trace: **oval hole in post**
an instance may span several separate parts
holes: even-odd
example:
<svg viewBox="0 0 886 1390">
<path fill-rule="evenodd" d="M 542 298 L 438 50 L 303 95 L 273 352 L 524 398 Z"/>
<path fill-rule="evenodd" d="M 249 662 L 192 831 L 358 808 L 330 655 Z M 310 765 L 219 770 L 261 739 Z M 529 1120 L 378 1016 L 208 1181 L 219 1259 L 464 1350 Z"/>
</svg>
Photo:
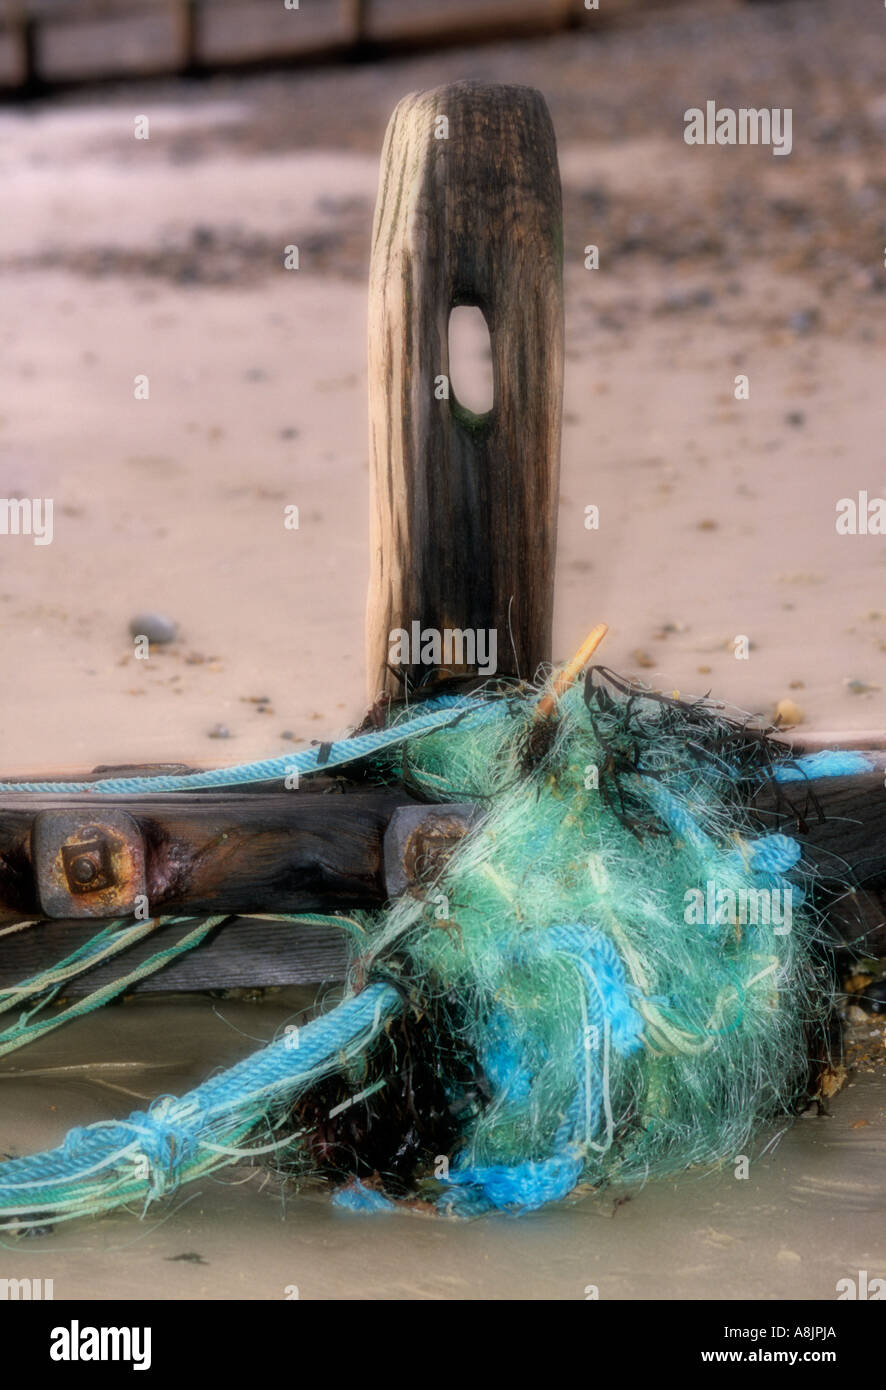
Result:
<svg viewBox="0 0 886 1390">
<path fill-rule="evenodd" d="M 494 405 L 494 376 L 490 333 L 484 314 L 478 306 L 460 305 L 451 310 L 448 327 L 450 388 L 458 404 L 477 416 L 489 415 Z"/>
</svg>

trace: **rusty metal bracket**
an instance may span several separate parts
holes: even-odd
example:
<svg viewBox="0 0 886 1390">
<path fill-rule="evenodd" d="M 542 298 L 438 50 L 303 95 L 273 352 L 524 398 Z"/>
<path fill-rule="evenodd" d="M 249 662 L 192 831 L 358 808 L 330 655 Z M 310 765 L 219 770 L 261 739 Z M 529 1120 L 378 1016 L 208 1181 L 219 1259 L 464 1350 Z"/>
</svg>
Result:
<svg viewBox="0 0 886 1390">
<path fill-rule="evenodd" d="M 32 861 L 41 911 L 50 918 L 75 918 L 129 915 L 134 912 L 137 898 L 147 896 L 144 847 L 139 827 L 130 815 L 120 809 L 91 807 L 83 810 L 40 811 L 35 817 L 32 832 Z"/>
</svg>

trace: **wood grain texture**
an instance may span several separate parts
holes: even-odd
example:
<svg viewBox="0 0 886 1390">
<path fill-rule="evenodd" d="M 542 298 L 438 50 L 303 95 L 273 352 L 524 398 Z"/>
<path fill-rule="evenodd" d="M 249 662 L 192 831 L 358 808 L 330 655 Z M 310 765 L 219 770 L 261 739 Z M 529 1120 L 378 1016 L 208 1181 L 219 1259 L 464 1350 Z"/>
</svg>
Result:
<svg viewBox="0 0 886 1390">
<path fill-rule="evenodd" d="M 344 932 L 334 927 L 265 922 L 245 918 L 222 924 L 199 946 L 132 987 L 128 992 L 192 991 L 246 986 L 259 987 L 290 984 L 313 984 L 344 979 L 348 961 Z M 47 922 L 2 939 L 0 954 L 0 987 L 10 987 L 60 960 L 95 935 L 99 923 Z M 160 928 L 155 934 L 65 986 L 65 998 L 80 997 L 127 974 L 156 952 L 175 943 L 191 928 L 181 925 Z"/>
<path fill-rule="evenodd" d="M 6 917 L 38 915 L 32 860 L 31 829 L 35 813 L 43 809 L 85 811 L 100 825 L 103 810 L 124 809 L 136 823 L 144 846 L 147 893 L 152 914 L 326 910 L 382 904 L 386 897 L 382 858 L 383 836 L 394 810 L 412 800 L 400 791 L 354 790 L 344 794 L 304 790 L 267 793 L 180 794 L 137 797 L 6 794 L 0 803 L 0 913 Z"/>
<path fill-rule="evenodd" d="M 563 373 L 562 216 L 555 136 L 541 95 L 530 88 L 462 82 L 407 97 L 397 106 L 386 134 L 373 236 L 369 307 L 370 481 L 370 582 L 367 615 L 367 669 L 369 697 L 402 690 L 388 666 L 391 632 L 419 622 L 423 629 L 496 630 L 498 673 L 528 676 L 550 659 Z M 448 327 L 452 308 L 476 305 L 485 316 L 491 339 L 495 401 L 488 415 L 475 416 L 454 398 L 435 399 L 435 379 L 450 375 Z M 421 660 L 406 663 L 402 674 L 415 684 L 430 674 Z M 448 139 L 434 138 L 441 116 L 449 121 Z M 468 663 L 448 669 L 454 674 L 472 674 Z"/>
<path fill-rule="evenodd" d="M 764 828 L 794 835 L 802 845 L 806 862 L 816 867 L 824 880 L 848 879 L 857 891 L 845 894 L 842 883 L 829 913 L 834 936 L 875 954 L 886 952 L 886 754 L 871 753 L 875 768 L 870 774 L 762 787 L 754 803 Z M 347 959 L 343 935 L 335 928 L 270 923 L 240 919 L 220 926 L 205 943 L 136 987 L 140 990 L 191 990 L 310 983 L 343 978 Z M 56 961 L 95 934 L 98 922 L 44 922 L 0 939 L 0 987 L 11 985 Z M 319 891 L 300 885 L 296 899 L 287 885 L 252 862 L 235 847 L 224 874 L 234 874 L 234 889 L 256 912 L 256 897 L 261 896 L 264 910 L 302 910 L 343 911 L 348 901 L 333 879 Z M 263 801 L 286 802 L 285 815 L 298 817 L 296 793 L 269 797 L 225 794 L 221 818 L 238 833 L 246 816 L 245 845 L 250 844 L 250 806 L 256 808 L 258 844 L 273 829 L 271 863 L 282 851 L 276 837 L 283 808 L 273 810 L 270 822 Z M 220 830 L 218 793 L 211 798 L 177 796 L 170 809 L 158 798 L 151 813 L 164 828 L 171 813 L 187 845 L 205 845 L 210 827 Z M 363 877 L 349 836 L 337 839 L 337 829 L 323 849 L 321 865 L 308 866 L 309 875 L 347 873 L 347 892 L 365 894 L 361 901 L 381 903 L 373 875 Z M 67 988 L 74 998 L 116 978 L 183 933 L 183 927 L 170 927 Z M 336 814 L 354 812 L 366 830 L 370 801 L 362 793 L 310 797 L 334 827 Z M 220 895 L 217 884 L 207 890 L 205 910 L 231 910 L 232 890 Z M 0 817 L 0 854 L 9 843 L 15 827 Z M 380 804 L 369 810 L 387 823 L 390 807 Z M 380 851 L 371 831 L 373 864 Z M 397 792 L 393 799 L 400 805 L 407 799 Z M 101 798 L 125 805 L 127 798 Z M 307 813 L 315 817 L 318 809 L 309 805 Z M 295 900 L 299 907 L 279 906 Z"/>
<path fill-rule="evenodd" d="M 758 792 L 753 805 L 767 830 L 779 830 L 795 838 L 802 847 L 804 864 L 813 867 L 825 887 L 822 905 L 827 908 L 831 932 L 836 939 L 855 943 L 869 954 L 880 955 L 886 952 L 886 754 L 872 749 L 867 751 L 872 764 L 871 772 L 799 782 L 768 784 Z M 833 895 L 826 890 L 829 883 L 834 885 Z"/>
<path fill-rule="evenodd" d="M 886 876 L 886 753 L 871 749 L 865 751 L 872 764 L 871 771 L 847 776 L 765 784 L 754 799 L 754 809 L 763 816 L 767 828 L 779 829 L 796 837 L 812 861 L 825 867 L 828 859 L 861 877 Z"/>
</svg>

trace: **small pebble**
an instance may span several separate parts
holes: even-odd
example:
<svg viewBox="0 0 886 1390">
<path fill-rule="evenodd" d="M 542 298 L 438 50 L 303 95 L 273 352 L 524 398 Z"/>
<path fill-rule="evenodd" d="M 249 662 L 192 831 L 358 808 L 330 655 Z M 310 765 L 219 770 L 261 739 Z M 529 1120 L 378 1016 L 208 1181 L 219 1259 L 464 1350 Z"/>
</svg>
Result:
<svg viewBox="0 0 886 1390">
<path fill-rule="evenodd" d="M 677 313 L 689 311 L 695 308 L 708 307 L 714 303 L 715 297 L 713 290 L 707 287 L 697 287 L 695 288 L 680 288 L 669 291 L 657 307 L 657 313 Z"/>
<path fill-rule="evenodd" d="M 850 993 L 858 993 L 864 990 L 864 988 L 873 982 L 874 977 L 867 970 L 862 970 L 848 976 L 844 981 L 844 989 Z"/>
<path fill-rule="evenodd" d="M 799 410 L 789 412 L 786 416 L 786 422 L 793 427 L 802 427 L 805 423 L 805 413 Z"/>
<path fill-rule="evenodd" d="M 219 739 L 226 739 L 231 737 L 230 731 L 226 725 L 218 723 L 208 733 L 208 738 Z"/>
<path fill-rule="evenodd" d="M 280 735 L 280 739 L 288 741 L 296 741 L 296 736 L 294 732 L 290 730 L 284 730 Z"/>
<path fill-rule="evenodd" d="M 796 334 L 805 336 L 819 326 L 821 316 L 819 311 L 815 306 L 794 312 L 789 319 L 789 326 Z"/>
<path fill-rule="evenodd" d="M 867 986 L 859 996 L 858 1001 L 862 1008 L 872 1014 L 886 1014 L 886 979 L 882 979 Z"/>
<path fill-rule="evenodd" d="M 871 684 L 855 679 L 846 679 L 844 683 L 848 692 L 855 695 L 859 695 L 873 692 L 879 690 L 879 686 Z"/>
<path fill-rule="evenodd" d="M 178 633 L 178 624 L 170 618 L 158 613 L 147 612 L 138 614 L 132 618 L 129 624 L 130 635 L 134 638 L 140 636 L 148 637 L 149 642 L 161 645 L 175 641 Z"/>
<path fill-rule="evenodd" d="M 776 721 L 782 726 L 799 724 L 804 718 L 803 712 L 795 702 L 787 697 L 777 703 L 775 710 Z"/>
</svg>

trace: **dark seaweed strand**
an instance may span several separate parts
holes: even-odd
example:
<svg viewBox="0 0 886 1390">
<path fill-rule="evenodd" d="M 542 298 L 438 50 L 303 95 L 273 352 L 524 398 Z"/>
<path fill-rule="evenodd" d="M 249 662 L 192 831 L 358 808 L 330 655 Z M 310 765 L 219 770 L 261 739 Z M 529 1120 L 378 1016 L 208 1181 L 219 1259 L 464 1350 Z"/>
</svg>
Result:
<svg viewBox="0 0 886 1390">
<path fill-rule="evenodd" d="M 658 777 L 662 773 L 642 764 L 643 747 L 666 738 L 678 739 L 688 759 L 730 780 L 737 801 L 754 815 L 754 798 L 764 784 L 773 788 L 776 801 L 775 815 L 801 817 L 785 786 L 805 786 L 807 815 L 810 805 L 821 820 L 821 807 L 807 783 L 787 784 L 774 781 L 773 768 L 795 762 L 790 746 L 778 738 L 776 726 L 753 726 L 750 715 L 738 711 L 727 713 L 728 707 L 704 696 L 689 702 L 625 679 L 605 666 L 590 667 L 585 677 L 584 698 L 594 733 L 606 756 L 602 772 L 607 786 L 602 792 L 614 813 L 636 833 L 644 824 L 626 810 L 626 804 L 636 806 L 636 798 L 621 788 L 620 781 L 627 773 Z M 643 711 L 654 704 L 658 712 L 653 721 Z"/>
</svg>

